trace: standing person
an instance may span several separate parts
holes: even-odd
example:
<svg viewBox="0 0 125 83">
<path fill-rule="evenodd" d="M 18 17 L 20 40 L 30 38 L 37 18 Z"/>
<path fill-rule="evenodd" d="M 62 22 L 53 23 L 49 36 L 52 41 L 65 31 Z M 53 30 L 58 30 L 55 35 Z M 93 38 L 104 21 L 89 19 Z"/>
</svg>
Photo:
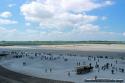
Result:
<svg viewBox="0 0 125 83">
<path fill-rule="evenodd" d="M 114 70 L 113 69 L 111 70 L 112 74 L 114 74 Z"/>
<path fill-rule="evenodd" d="M 70 72 L 68 72 L 68 76 L 70 76 Z"/>
<path fill-rule="evenodd" d="M 90 62 L 89 66 L 92 67 L 92 64 Z"/>
<path fill-rule="evenodd" d="M 116 59 L 116 63 L 117 65 L 117 61 Z"/>
<path fill-rule="evenodd" d="M 98 61 L 99 63 L 99 58 Z"/>
<path fill-rule="evenodd" d="M 121 72 L 124 73 L 124 69 L 122 67 Z"/>
<path fill-rule="evenodd" d="M 52 68 L 50 68 L 50 72 L 52 72 Z"/>
<path fill-rule="evenodd" d="M 94 57 L 94 62 L 96 59 L 96 57 Z"/>
<path fill-rule="evenodd" d="M 95 76 L 95 80 L 97 80 L 97 76 Z"/>
<path fill-rule="evenodd" d="M 100 72 L 100 68 L 98 68 L 98 72 Z"/>
<path fill-rule="evenodd" d="M 80 63 L 79 61 L 79 65 L 80 67 Z"/>
<path fill-rule="evenodd" d="M 26 66 L 26 62 L 23 62 L 23 66 Z"/>
<path fill-rule="evenodd" d="M 112 64 L 111 62 L 111 66 L 112 68 Z"/>
<path fill-rule="evenodd" d="M 45 69 L 45 72 L 47 72 L 47 69 Z"/>
</svg>

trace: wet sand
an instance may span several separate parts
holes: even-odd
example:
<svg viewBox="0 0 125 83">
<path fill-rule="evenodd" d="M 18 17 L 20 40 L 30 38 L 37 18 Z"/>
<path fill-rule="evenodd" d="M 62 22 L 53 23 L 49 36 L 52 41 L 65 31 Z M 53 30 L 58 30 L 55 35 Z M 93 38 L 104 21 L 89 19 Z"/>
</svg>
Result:
<svg viewBox="0 0 125 83">
<path fill-rule="evenodd" d="M 91 44 L 86 44 L 82 45 L 51 45 L 35 46 L 12 46 L 0 47 L 1 48 L 9 48 L 14 50 L 17 49 L 28 49 L 32 50 L 30 49 L 35 50 L 33 49 L 38 50 L 36 49 L 46 51 L 54 53 L 70 53 L 78 55 L 76 54 L 78 54 L 82 56 L 87 56 L 91 55 L 92 56 L 96 55 L 99 56 L 97 55 L 106 56 L 118 56 L 118 57 L 122 56 L 122 57 L 124 56 L 125 58 L 125 45 L 105 45 L 107 44 L 100 45 L 96 44 L 98 45 L 94 44 L 95 45 Z M 40 78 L 29 76 L 22 74 L 11 71 L 6 69 L 1 66 L 0 67 L 0 83 L 72 83 L 70 82 L 59 81 L 49 80 L 48 82 L 48 79 Z"/>
<path fill-rule="evenodd" d="M 40 78 L 29 76 L 22 74 L 14 72 L 4 68 L 1 66 L 0 67 L 0 83 L 71 83 L 73 82 L 62 81 L 52 80 L 48 79 Z"/>
</svg>

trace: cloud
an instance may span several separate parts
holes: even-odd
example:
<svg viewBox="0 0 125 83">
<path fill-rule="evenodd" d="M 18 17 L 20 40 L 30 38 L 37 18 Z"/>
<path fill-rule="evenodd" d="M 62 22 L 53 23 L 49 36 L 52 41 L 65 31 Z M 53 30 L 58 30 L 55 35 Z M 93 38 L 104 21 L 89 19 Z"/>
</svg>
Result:
<svg viewBox="0 0 125 83">
<path fill-rule="evenodd" d="M 4 25 L 13 24 L 19 23 L 18 22 L 10 19 L 10 18 L 12 15 L 12 13 L 8 11 L 7 11 L 0 13 L 0 25 Z"/>
<path fill-rule="evenodd" d="M 24 25 L 29 26 L 32 24 L 28 22 Z"/>
<path fill-rule="evenodd" d="M 105 1 L 106 6 L 107 5 L 111 5 L 115 3 L 114 2 L 110 0 L 109 0 Z"/>
<path fill-rule="evenodd" d="M 0 33 L 1 37 L 3 34 L 4 36 L 8 33 L 11 34 L 16 32 L 16 29 L 12 29 L 8 30 L 8 29 L 1 27 L 0 26 L 0 31 L 1 35 Z"/>
<path fill-rule="evenodd" d="M 107 20 L 108 18 L 106 16 L 102 16 L 102 20 Z"/>
<path fill-rule="evenodd" d="M 39 21 L 42 19 L 44 19 L 48 18 L 52 16 L 52 13 L 49 8 L 47 10 L 46 6 L 43 5 L 43 4 L 36 2 L 32 2 L 29 4 L 25 4 L 21 7 L 21 11 L 25 17 L 26 20 Z"/>
<path fill-rule="evenodd" d="M 0 25 L 4 25 L 13 24 L 19 23 L 16 21 L 8 19 L 4 19 L 0 18 Z"/>
<path fill-rule="evenodd" d="M 27 21 L 31 22 L 35 22 L 39 24 L 41 27 L 41 28 L 45 27 L 44 28 L 52 29 L 53 27 L 53 30 L 62 29 L 62 30 L 67 28 L 72 28 L 72 29 L 77 27 L 77 28 L 84 24 L 89 24 L 96 21 L 97 19 L 98 21 L 98 16 L 95 16 L 86 14 L 86 11 L 94 10 L 94 9 L 102 7 L 109 5 L 109 4 L 105 3 L 107 2 L 101 3 L 95 3 L 94 1 L 90 0 L 61 0 L 57 1 L 53 0 L 31 0 L 31 2 L 23 4 L 20 8 L 20 9 L 26 20 Z"/>
<path fill-rule="evenodd" d="M 26 41 L 31 40 L 43 40 L 41 41 L 45 40 L 44 41 L 48 40 L 52 41 L 57 40 L 64 40 L 62 41 L 67 40 L 67 41 L 70 40 L 68 41 L 77 40 L 81 41 L 84 40 L 124 40 L 124 39 L 121 33 L 107 32 L 97 31 L 95 32 L 94 30 L 88 33 L 87 33 L 83 31 L 78 31 L 74 30 L 70 32 L 65 32 L 53 31 L 48 33 L 46 32 L 34 29 L 27 29 L 22 32 L 22 31 L 15 29 L 11 29 L 1 28 L 0 26 L 0 40 L 19 40 L 17 41 L 24 40 Z M 4 38 L 3 36 L 4 34 Z M 87 30 L 88 32 L 88 29 Z"/>
<path fill-rule="evenodd" d="M 93 15 L 89 15 L 88 13 L 100 8 L 109 6 L 113 4 L 114 3 L 110 0 L 103 0 L 100 2 L 97 0 L 29 0 L 28 2 L 23 4 L 20 8 L 20 10 L 24 17 L 26 21 L 30 23 L 30 22 L 38 24 L 39 29 L 37 28 L 35 28 L 35 32 L 31 30 L 25 31 L 29 34 L 26 35 L 29 37 L 35 38 L 35 36 L 37 36 L 36 39 L 51 40 L 82 40 L 86 39 L 91 40 L 97 39 L 98 40 L 103 38 L 104 36 L 104 39 L 110 39 L 109 35 L 110 36 L 114 39 L 117 39 L 117 37 L 115 38 L 114 35 L 118 35 L 118 34 L 111 32 L 109 32 L 101 31 L 100 26 L 94 23 L 99 19 L 106 20 L 107 18 L 106 16 L 98 17 L 100 16 Z M 38 37 L 39 35 L 39 39 Z"/>
<path fill-rule="evenodd" d="M 1 39 L 0 40 L 5 40 L 12 39 L 13 41 L 14 37 L 14 33 L 16 32 L 16 29 L 8 29 L 1 27 L 0 28 L 0 37 Z"/>
<path fill-rule="evenodd" d="M 8 7 L 10 8 L 16 6 L 16 4 L 9 4 Z"/>
<path fill-rule="evenodd" d="M 12 16 L 11 12 L 7 11 L 0 13 L 0 17 L 7 18 L 11 17 Z"/>
<path fill-rule="evenodd" d="M 43 21 L 43 19 L 52 18 L 53 16 L 57 16 L 58 18 L 58 15 L 62 14 L 63 16 L 63 13 L 82 13 L 88 11 L 89 11 L 100 8 L 101 7 L 103 7 L 109 5 L 109 2 L 111 1 L 106 1 L 102 3 L 96 3 L 92 0 L 67 0 L 69 1 L 65 0 L 61 0 L 57 1 L 58 0 L 54 1 L 56 0 L 34 0 L 30 2 L 22 5 L 20 9 L 21 9 L 21 11 L 25 17 L 26 20 L 39 21 L 42 19 Z"/>
<path fill-rule="evenodd" d="M 12 28 L 14 29 L 9 29 L 2 27 L 0 27 L 0 40 L 13 41 L 13 40 L 17 41 L 21 41 L 26 40 L 24 41 L 28 40 L 26 41 L 31 40 L 41 40 L 40 33 L 44 36 L 43 32 L 39 32 L 39 30 L 35 30 L 29 29 L 24 30 L 23 32 L 17 29 Z M 4 36 L 4 37 L 3 38 L 3 36 Z"/>
<path fill-rule="evenodd" d="M 98 32 L 101 31 L 99 29 L 101 28 L 99 26 L 90 24 L 88 24 L 80 26 L 80 31 L 84 32 L 88 32 L 86 33 L 91 32 L 95 32 L 93 33 Z"/>
<path fill-rule="evenodd" d="M 19 22 L 9 19 L 12 15 L 12 13 L 8 11 L 6 11 L 1 13 L 0 14 L 0 25 L 2 25 L 15 24 Z"/>
<path fill-rule="evenodd" d="M 123 36 L 125 36 L 125 32 L 123 32 Z"/>
<path fill-rule="evenodd" d="M 101 3 L 94 2 L 94 0 L 70 0 L 66 1 L 68 0 L 63 0 L 62 3 L 63 8 L 69 11 L 78 12 L 89 11 L 103 7 L 108 6 L 106 5 L 110 5 L 112 4 L 108 4 L 112 2 L 110 1 L 105 1 Z"/>
</svg>

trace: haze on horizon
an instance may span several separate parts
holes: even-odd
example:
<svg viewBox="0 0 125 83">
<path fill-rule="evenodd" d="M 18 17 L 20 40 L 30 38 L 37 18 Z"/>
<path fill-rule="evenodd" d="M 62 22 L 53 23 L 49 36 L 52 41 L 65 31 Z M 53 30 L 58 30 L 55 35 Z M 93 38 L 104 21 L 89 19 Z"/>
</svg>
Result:
<svg viewBox="0 0 125 83">
<path fill-rule="evenodd" d="M 28 41 L 32 40 L 51 41 L 61 40 L 66 41 L 71 41 L 76 40 L 74 41 L 85 40 L 98 40 L 125 41 L 125 10 L 124 12 L 125 6 L 125 1 L 123 0 L 1 0 L 0 5 L 1 5 L 0 10 L 0 41 Z"/>
</svg>

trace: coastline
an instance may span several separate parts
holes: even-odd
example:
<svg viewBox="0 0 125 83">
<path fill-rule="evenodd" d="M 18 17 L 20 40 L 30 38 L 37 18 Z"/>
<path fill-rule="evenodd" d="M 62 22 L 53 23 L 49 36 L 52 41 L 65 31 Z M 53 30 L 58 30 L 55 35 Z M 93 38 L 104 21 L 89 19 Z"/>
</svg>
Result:
<svg viewBox="0 0 125 83">
<path fill-rule="evenodd" d="M 5 68 L 1 66 L 0 67 L 0 83 L 74 83 L 72 82 L 67 81 L 53 80 L 45 78 L 40 78 L 32 76 L 26 75 L 12 71 Z"/>
<path fill-rule="evenodd" d="M 70 54 L 70 53 L 73 54 L 81 56 L 111 56 L 115 57 L 113 56 L 120 57 L 125 57 L 124 54 L 125 56 L 125 49 L 124 47 L 125 45 L 110 45 L 102 44 L 104 45 L 100 44 L 102 45 L 98 44 L 100 45 L 96 44 L 97 45 L 93 44 L 95 45 L 91 44 L 92 45 L 88 44 L 83 44 L 85 45 L 50 45 L 34 46 L 10 46 L 0 47 L 0 50 L 18 50 L 29 51 L 36 52 L 38 51 L 47 52 L 61 54 L 61 53 Z M 44 78 L 40 78 L 29 76 L 22 74 L 11 71 L 5 68 L 0 67 L 0 74 L 3 78 L 3 76 L 8 78 L 4 78 L 10 80 L 8 81 L 14 81 L 12 80 L 19 82 L 17 81 L 24 83 L 36 83 L 36 82 L 36 78 L 38 80 L 45 81 L 45 80 Z M 53 82 L 47 82 L 49 81 L 43 82 L 46 83 L 55 83 L 53 79 L 52 81 Z M 57 81 L 56 83 L 63 83 L 63 82 Z M 32 82 L 28 80 L 30 79 L 34 80 Z M 25 80 L 27 82 L 24 82 L 24 78 Z M 45 79 L 47 80 L 51 80 L 49 79 Z M 41 83 L 39 81 L 37 83 Z M 21 76 L 24 75 L 24 77 Z M 65 81 L 64 83 L 67 83 Z M 10 77 L 12 76 L 13 78 Z M 8 82 L 10 83 L 12 83 L 10 82 Z M 3 71 L 4 70 L 6 71 Z M 15 82 L 12 82 L 13 83 Z"/>
<path fill-rule="evenodd" d="M 15 48 L 20 49 L 18 48 L 23 49 L 42 49 L 40 50 L 44 49 L 46 49 L 50 50 L 48 49 L 53 50 L 69 50 L 84 51 L 104 51 L 113 52 L 111 51 L 120 52 L 125 52 L 125 45 L 123 44 L 71 44 L 69 45 L 24 45 L 20 46 L 22 45 L 8 46 L 0 46 L 0 48 L 4 48 L 17 49 Z"/>
</svg>

